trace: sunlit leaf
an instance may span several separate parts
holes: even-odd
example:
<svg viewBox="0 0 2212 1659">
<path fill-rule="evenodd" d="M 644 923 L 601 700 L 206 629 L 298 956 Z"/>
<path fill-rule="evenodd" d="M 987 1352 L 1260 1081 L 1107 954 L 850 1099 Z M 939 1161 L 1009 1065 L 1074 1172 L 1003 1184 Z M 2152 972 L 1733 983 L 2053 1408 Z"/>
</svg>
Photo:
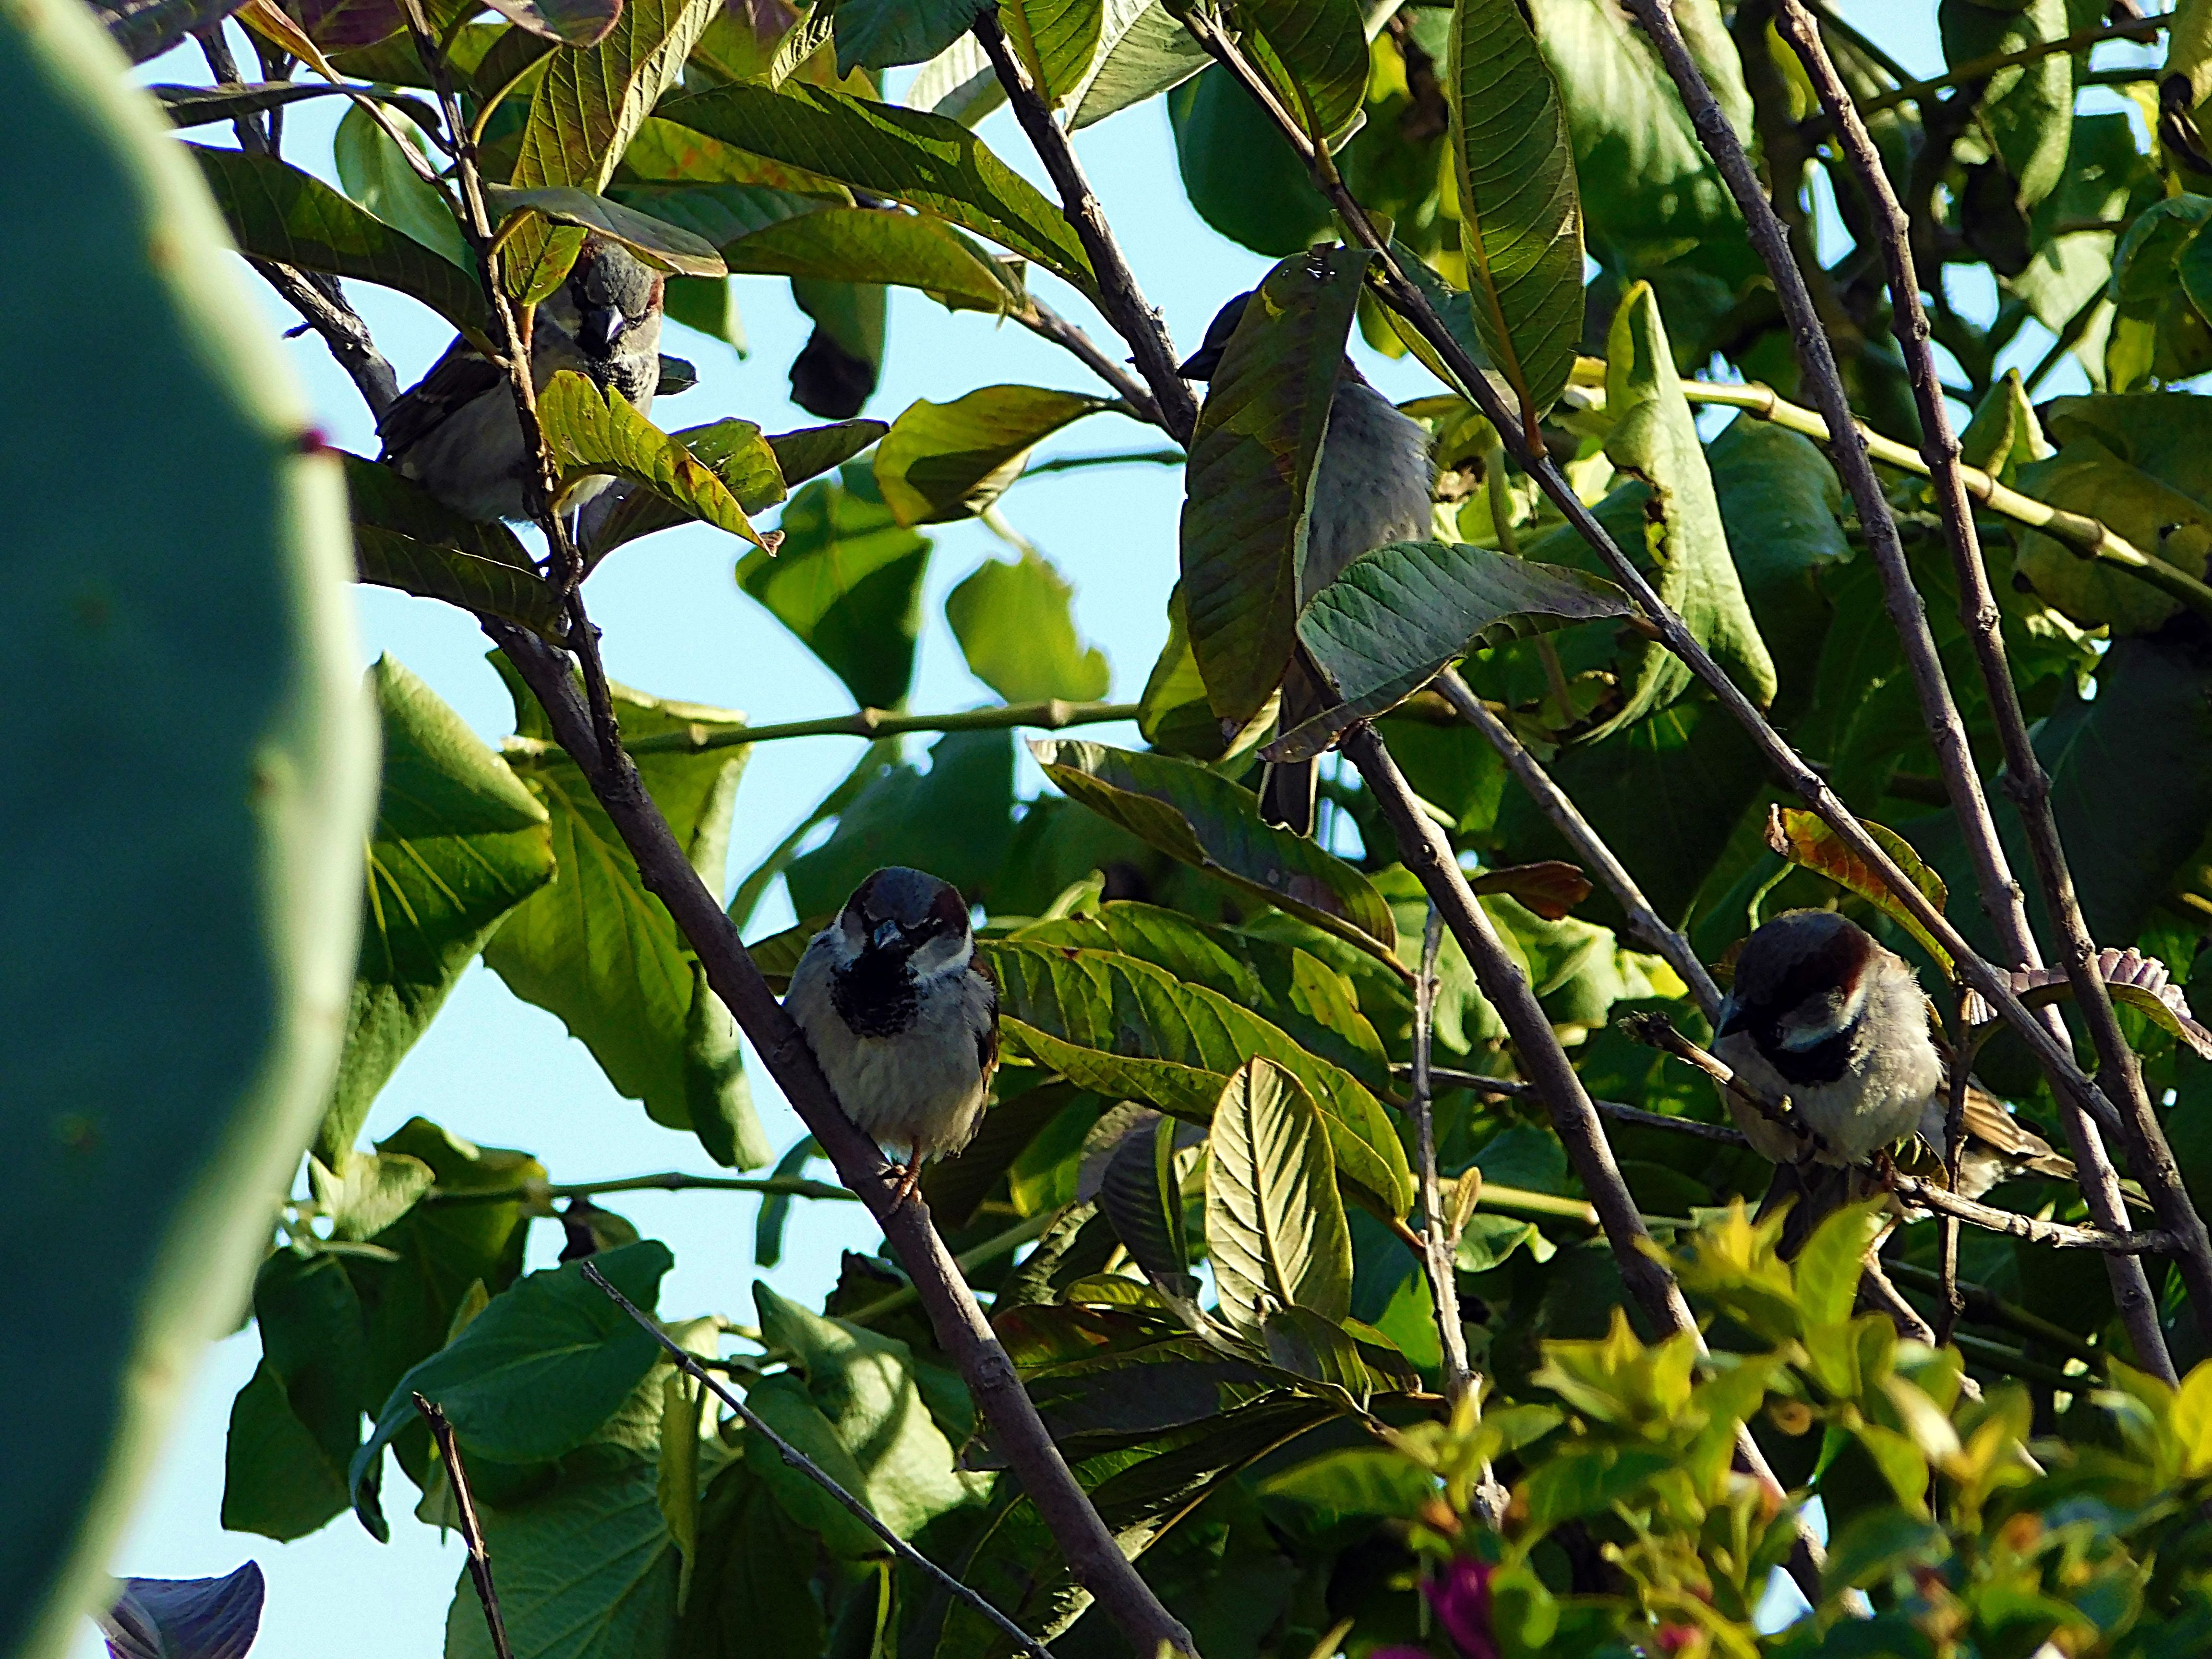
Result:
<svg viewBox="0 0 2212 1659">
<path fill-rule="evenodd" d="M 1070 130 L 1079 131 L 1124 109 L 1165 93 L 1205 68 L 1212 61 L 1203 48 L 1158 0 L 1106 0 L 1097 48 L 1088 70 L 1066 95 L 1073 106 Z"/>
<path fill-rule="evenodd" d="M 970 672 L 1009 702 L 1054 697 L 1079 702 L 1101 699 L 1110 687 L 1110 670 L 1103 651 L 1085 643 L 1076 630 L 1072 605 L 1073 589 L 1049 562 L 1031 550 L 1011 563 L 988 559 L 948 594 L 945 610 Z"/>
<path fill-rule="evenodd" d="M 395 140 L 357 104 L 342 116 L 333 139 L 333 155 L 340 183 L 349 197 L 383 221 L 439 253 L 462 271 L 474 271 L 474 257 L 445 198 L 409 166 Z M 427 158 L 433 149 L 403 117 L 393 117 L 396 125 L 414 142 L 416 153 Z"/>
<path fill-rule="evenodd" d="M 655 428 L 614 387 L 604 396 L 585 375 L 565 370 L 556 374 L 538 398 L 540 421 L 565 485 L 585 477 L 611 474 L 651 490 L 688 517 L 699 519 L 764 549 L 767 542 L 752 526 L 739 500 L 720 477 L 682 444 Z"/>
<path fill-rule="evenodd" d="M 1004 313 L 1022 303 L 1018 285 L 979 249 L 940 220 L 924 216 L 866 209 L 828 208 L 784 219 L 724 245 L 724 256 L 733 271 L 901 286 L 917 289 L 950 309 Z"/>
<path fill-rule="evenodd" d="M 1911 934 L 1944 973 L 1951 972 L 1951 957 L 1876 872 L 1839 842 L 1826 823 L 1809 811 L 1777 806 L 1770 809 L 1766 835 L 1768 848 L 1791 862 L 1817 871 L 1855 895 L 1867 900 Z M 1924 864 L 1913 848 L 1893 830 L 1868 821 L 1868 833 L 1940 913 L 1948 900 L 1943 879 Z"/>
<path fill-rule="evenodd" d="M 920 589 L 930 549 L 929 540 L 898 525 L 888 507 L 860 495 L 833 478 L 806 485 L 786 507 L 780 522 L 784 539 L 775 558 L 763 551 L 749 554 L 738 567 L 738 583 L 793 632 L 842 680 L 861 706 L 896 707 L 907 696 L 921 622 Z"/>
<path fill-rule="evenodd" d="M 1206 1234 L 1224 1311 L 1240 1328 L 1255 1335 L 1271 1315 L 1297 1306 L 1336 1320 L 1348 1312 L 1351 1290 L 1351 1247 L 1334 1179 L 1328 1139 L 1313 1104 L 1293 1077 L 1261 1059 L 1239 1068 L 1223 1091 L 1210 1123 Z"/>
<path fill-rule="evenodd" d="M 713 244 L 690 232 L 608 198 L 572 186 L 551 185 L 516 188 L 487 185 L 488 204 L 495 218 L 501 221 L 532 210 L 558 224 L 575 227 L 626 245 L 650 265 L 672 272 L 697 277 L 719 278 L 728 272 Z"/>
<path fill-rule="evenodd" d="M 1111 405 L 1109 398 L 1018 385 L 981 387 L 947 404 L 919 400 L 901 414 L 875 452 L 874 475 L 885 502 L 904 524 L 936 523 L 964 518 L 987 508 L 1018 477 L 1035 445 L 1076 420 Z"/>
<path fill-rule="evenodd" d="M 666 434 L 720 480 L 745 514 L 757 513 L 785 499 L 787 489 L 774 450 L 754 422 L 732 418 Z M 641 489 L 630 489 L 596 526 L 591 525 L 586 549 L 587 568 L 626 541 L 693 520 L 692 516 L 678 509 L 663 494 Z"/>
<path fill-rule="evenodd" d="M 1267 46 L 1258 63 L 1311 137 L 1334 149 L 1347 136 L 1361 112 L 1368 82 L 1369 56 L 1361 10 L 1354 0 L 1249 0 L 1238 8 L 1238 21 L 1255 32 Z"/>
</svg>

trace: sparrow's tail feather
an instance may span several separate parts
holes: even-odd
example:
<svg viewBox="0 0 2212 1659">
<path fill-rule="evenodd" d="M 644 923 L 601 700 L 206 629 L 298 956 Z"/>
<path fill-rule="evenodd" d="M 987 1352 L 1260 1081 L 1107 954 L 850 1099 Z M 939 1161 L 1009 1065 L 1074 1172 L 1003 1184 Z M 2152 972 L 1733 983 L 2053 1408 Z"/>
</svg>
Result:
<svg viewBox="0 0 2212 1659">
<path fill-rule="evenodd" d="M 1264 770 L 1258 804 L 1263 821 L 1310 836 L 1315 825 L 1318 775 L 1315 761 L 1269 764 Z M 1287 732 L 1323 710 L 1328 700 L 1303 658 L 1295 655 L 1285 671 L 1277 729 Z"/>
</svg>

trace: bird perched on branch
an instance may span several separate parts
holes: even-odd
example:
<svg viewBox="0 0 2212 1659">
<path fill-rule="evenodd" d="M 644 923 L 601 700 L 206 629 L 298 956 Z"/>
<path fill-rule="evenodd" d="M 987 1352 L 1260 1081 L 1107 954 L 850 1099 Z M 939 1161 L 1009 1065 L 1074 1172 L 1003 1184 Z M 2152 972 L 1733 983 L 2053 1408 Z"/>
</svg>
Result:
<svg viewBox="0 0 2212 1659">
<path fill-rule="evenodd" d="M 1819 1139 L 1811 1158 L 1826 1164 L 1857 1164 L 1916 1135 L 1941 1159 L 1946 1156 L 1949 1099 L 1948 1063 L 1933 1038 L 1933 1011 L 1911 967 L 1845 917 L 1827 911 L 1798 910 L 1776 916 L 1753 933 L 1737 958 L 1734 984 L 1718 1014 L 1713 1052 L 1769 1101 L 1784 1098 Z M 2012 1175 L 2028 1171 L 2070 1181 L 2075 1167 L 2008 1112 L 1999 1100 L 1970 1080 L 1965 1099 L 1966 1143 L 1958 1190 L 1976 1198 Z M 1802 1161 L 1807 1154 L 1800 1138 L 1724 1089 L 1722 1100 L 1755 1150 L 1778 1165 Z"/>
<path fill-rule="evenodd" d="M 793 975 L 784 1005 L 802 1030 L 848 1117 L 883 1145 L 908 1150 L 894 1204 L 911 1194 L 925 1160 L 961 1152 L 976 1131 L 998 1055 L 997 988 L 987 968 L 975 957 L 967 904 L 951 884 L 915 869 L 895 866 L 877 870 L 854 891 L 837 919 L 811 939 Z"/>
<path fill-rule="evenodd" d="M 528 517 L 524 484 L 537 464 L 526 452 L 507 370 L 458 336 L 426 376 L 388 408 L 378 423 L 384 460 L 463 517 L 479 522 Z M 641 414 L 649 409 L 662 374 L 659 350 L 665 278 L 617 241 L 589 236 L 563 286 L 536 308 L 530 339 L 532 380 L 541 392 L 559 370 L 581 372 L 604 392 L 618 391 Z M 561 506 L 574 508 L 613 482 L 602 476 L 584 480 L 566 493 Z"/>
<path fill-rule="evenodd" d="M 1296 580 L 1299 608 L 1361 555 L 1395 542 L 1425 538 L 1431 534 L 1433 471 L 1426 429 L 1398 410 L 1346 357 L 1339 372 L 1312 486 L 1307 543 Z M 1317 782 L 1315 762 L 1270 764 L 1263 776 L 1259 805 L 1264 819 L 1305 836 L 1313 829 Z M 1285 672 L 1278 727 L 1289 731 L 1328 708 L 1336 698 L 1299 650 Z M 1185 380 L 1210 380 L 1253 295 L 1249 292 L 1230 300 L 1210 324 L 1200 349 L 1178 368 Z"/>
</svg>

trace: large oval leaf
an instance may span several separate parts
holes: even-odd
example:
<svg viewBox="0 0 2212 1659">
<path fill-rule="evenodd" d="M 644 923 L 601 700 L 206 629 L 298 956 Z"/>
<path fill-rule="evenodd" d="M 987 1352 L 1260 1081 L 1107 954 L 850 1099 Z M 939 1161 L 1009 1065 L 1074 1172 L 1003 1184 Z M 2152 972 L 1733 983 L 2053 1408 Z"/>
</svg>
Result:
<svg viewBox="0 0 2212 1659">
<path fill-rule="evenodd" d="M 729 274 L 714 245 L 690 231 L 590 191 L 566 185 L 512 187 L 487 185 L 488 204 L 495 219 L 505 220 L 524 212 L 535 212 L 556 223 L 579 228 L 627 246 L 650 265 L 672 273 L 714 279 Z"/>
<path fill-rule="evenodd" d="M 1069 120 L 1070 131 L 1079 131 L 1123 109 L 1164 94 L 1204 70 L 1212 60 L 1202 46 L 1159 0 L 1107 0 L 1098 48 L 1086 74 L 1067 95 L 1074 108 Z"/>
<path fill-rule="evenodd" d="M 1030 746 L 1048 776 L 1067 794 L 1181 861 L 1206 872 L 1387 960 L 1393 960 L 1398 935 L 1390 907 L 1361 872 L 1304 837 L 1262 822 L 1252 793 L 1205 767 L 1170 757 L 1123 750 L 1084 741 L 1039 739 Z"/>
<path fill-rule="evenodd" d="M 1473 322 L 1489 360 L 1512 386 L 1531 431 L 1562 392 L 1571 374 L 1583 321 L 1582 216 L 1564 102 L 1517 0 L 1463 0 L 1454 9 L 1445 80 L 1467 283 L 1473 299 Z"/>
<path fill-rule="evenodd" d="M 1338 1173 L 1376 1211 L 1400 1217 L 1412 1203 L 1411 1178 L 1396 1133 L 1376 1097 L 1346 1071 L 1305 1051 L 1288 1036 L 1222 994 L 1180 981 L 1163 969 L 1115 952 L 1004 941 L 979 944 L 1000 981 L 1002 1030 L 1014 1044 L 1085 1087 L 1109 1096 L 1137 1097 L 1193 1121 L 1207 1121 L 1228 1078 L 1249 1059 L 1270 1059 L 1304 1084 L 1326 1119 Z"/>
<path fill-rule="evenodd" d="M 724 256 L 732 271 L 902 286 L 917 289 L 950 309 L 1004 313 L 1023 303 L 1019 284 L 951 227 L 933 216 L 869 209 L 828 207 L 787 218 L 726 245 Z"/>
<path fill-rule="evenodd" d="M 512 532 L 501 523 L 480 524 L 462 519 L 416 485 L 389 467 L 342 452 L 353 517 L 356 554 L 359 579 L 502 618 L 550 637 L 558 635 L 567 625 L 558 595 L 541 575 Z"/>
<path fill-rule="evenodd" d="M 0 736 L 11 795 L 0 870 L 1 1128 L 8 1142 L 12 1273 L 0 1295 L 0 1350 L 9 1356 L 10 1407 L 0 1426 L 0 1652 L 40 1659 L 82 1650 L 84 1619 L 113 1597 L 113 1552 L 210 1341 L 233 1330 L 270 1237 L 273 1196 L 287 1190 L 328 1093 L 352 969 L 375 753 L 349 617 L 344 498 L 338 467 L 301 450 L 310 413 L 239 274 L 207 187 L 88 9 L 70 0 L 25 0 L 0 12 L 0 216 L 17 270 L 36 273 L 36 317 L 12 331 L 6 356 L 18 389 L 0 414 L 0 475 L 10 501 L 0 550 L 19 696 Z"/>
<path fill-rule="evenodd" d="M 1352 0 L 1247 0 L 1237 9 L 1239 21 L 1256 33 L 1265 49 L 1253 54 L 1262 73 L 1276 84 L 1278 94 L 1316 142 L 1333 150 L 1349 137 L 1361 114 L 1368 82 L 1369 52 L 1360 7 Z"/>
<path fill-rule="evenodd" d="M 1010 702 L 1056 698 L 1081 702 L 1104 697 L 1110 686 L 1110 668 L 1103 652 L 1085 643 L 1077 630 L 1072 606 L 1073 588 L 1048 561 L 1030 549 L 1014 563 L 988 559 L 947 595 L 945 611 L 971 673 Z"/>
<path fill-rule="evenodd" d="M 1310 602 L 1297 621 L 1299 641 L 1337 689 L 1341 702 L 1267 746 L 1263 752 L 1274 760 L 1297 761 L 1322 753 L 1349 725 L 1393 708 L 1471 648 L 1583 621 L 1631 614 L 1626 593 L 1609 581 L 1572 568 L 1535 562 L 1462 544 L 1401 543 L 1363 555 Z"/>
<path fill-rule="evenodd" d="M 1951 973 L 1951 957 L 1878 872 L 1841 842 L 1832 829 L 1811 811 L 1771 805 L 1765 837 L 1770 849 L 1787 860 L 1824 875 L 1850 893 L 1866 900 L 1912 936 L 1944 974 Z M 1867 820 L 1866 830 L 1940 914 L 1948 894 L 1942 878 L 1923 863 L 1913 848 L 1893 830 Z"/>
<path fill-rule="evenodd" d="M 905 203 L 990 239 L 1061 276 L 1087 294 L 1095 293 L 1097 282 L 1081 244 L 1058 209 L 958 123 L 920 111 L 902 109 L 793 82 L 779 92 L 760 84 L 729 86 L 670 100 L 659 112 L 663 118 L 753 153 L 795 166 L 831 173 L 847 185 Z"/>
<path fill-rule="evenodd" d="M 1308 539 L 1310 495 L 1369 252 L 1340 247 L 1322 256 L 1297 255 L 1279 263 L 1251 298 L 1213 376 L 1191 443 L 1181 529 L 1182 587 L 1188 637 L 1215 715 L 1241 724 L 1255 714 L 1279 686 L 1295 642 L 1297 573 Z"/>
<path fill-rule="evenodd" d="M 1223 1311 L 1237 1328 L 1256 1337 L 1271 1316 L 1298 1307 L 1338 1322 L 1350 1311 L 1352 1262 L 1349 1232 L 1335 1187 L 1328 1139 L 1312 1102 L 1293 1076 L 1266 1060 L 1257 1058 L 1238 1069 L 1223 1090 L 1211 1121 L 1206 1203 L 1206 1243 Z"/>
<path fill-rule="evenodd" d="M 1605 448 L 1616 467 L 1648 484 L 1653 495 L 1644 505 L 1644 545 L 1660 595 L 1751 698 L 1763 707 L 1771 702 L 1778 684 L 1772 660 L 1751 612 L 1727 539 L 1711 471 L 1674 366 L 1656 296 L 1649 284 L 1638 283 L 1625 295 L 1611 325 L 1607 362 L 1607 411 L 1614 422 Z M 1623 705 L 1585 738 L 1595 741 L 1675 702 L 1694 682 L 1687 665 L 1655 640 L 1632 647 L 1632 674 Z"/>
<path fill-rule="evenodd" d="M 760 550 L 747 554 L 736 570 L 738 585 L 793 632 L 843 683 L 863 707 L 896 708 L 908 694 L 921 619 L 921 588 L 931 548 L 928 539 L 897 524 L 888 508 L 826 477 L 802 489 L 785 508 L 779 525 L 784 539 L 775 557 Z"/>
<path fill-rule="evenodd" d="M 392 288 L 432 307 L 474 339 L 488 343 L 489 311 L 475 276 L 400 230 L 388 225 L 324 183 L 275 157 L 191 144 L 187 146 L 199 163 L 241 251 L 252 256 Z"/>
<path fill-rule="evenodd" d="M 945 404 L 919 399 L 898 416 L 877 449 L 872 471 L 884 500 L 904 526 L 961 520 L 985 510 L 1018 476 L 1030 450 L 1046 437 L 1088 414 L 1112 406 L 1112 399 L 1020 385 L 983 386 Z"/>
</svg>

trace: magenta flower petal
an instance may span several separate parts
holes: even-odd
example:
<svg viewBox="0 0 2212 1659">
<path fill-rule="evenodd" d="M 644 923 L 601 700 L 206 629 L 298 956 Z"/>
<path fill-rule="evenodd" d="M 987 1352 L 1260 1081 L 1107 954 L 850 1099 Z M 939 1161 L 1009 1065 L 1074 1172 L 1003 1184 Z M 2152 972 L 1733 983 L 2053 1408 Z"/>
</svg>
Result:
<svg viewBox="0 0 2212 1659">
<path fill-rule="evenodd" d="M 1423 1587 L 1439 1622 L 1463 1659 L 1501 1659 L 1492 1626 L 1489 1580 L 1494 1569 L 1486 1563 L 1462 1559 L 1454 1561 L 1440 1577 L 1425 1582 Z"/>
</svg>

